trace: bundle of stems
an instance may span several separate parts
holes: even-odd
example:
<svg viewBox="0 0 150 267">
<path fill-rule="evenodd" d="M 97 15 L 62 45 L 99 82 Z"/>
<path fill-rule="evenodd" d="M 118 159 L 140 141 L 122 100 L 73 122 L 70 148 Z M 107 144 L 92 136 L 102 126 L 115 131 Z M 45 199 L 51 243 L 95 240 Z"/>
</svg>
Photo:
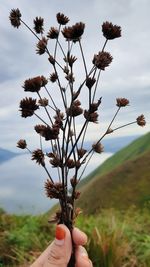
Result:
<svg viewBox="0 0 150 267">
<path fill-rule="evenodd" d="M 84 33 L 85 25 L 82 21 L 70 26 L 65 26 L 69 21 L 68 17 L 59 12 L 56 16 L 58 27 L 51 27 L 49 31 L 45 34 L 44 27 L 44 19 L 40 17 L 36 17 L 33 21 L 33 29 L 22 19 L 21 11 L 17 8 L 11 10 L 9 18 L 13 27 L 18 28 L 23 25 L 34 35 L 37 40 L 36 51 L 38 55 L 46 54 L 50 65 L 51 74 L 47 77 L 42 75 L 30 78 L 24 81 L 23 87 L 25 92 L 30 92 L 37 95 L 37 98 L 28 97 L 24 98 L 20 101 L 20 111 L 23 118 L 34 116 L 38 118 L 41 123 L 33 127 L 40 138 L 40 147 L 33 151 L 29 149 L 25 140 L 21 138 L 16 145 L 22 149 L 27 149 L 32 155 L 32 160 L 34 160 L 45 169 L 48 178 L 45 183 L 46 197 L 58 199 L 60 204 L 60 209 L 56 214 L 52 221 L 64 224 L 72 231 L 75 219 L 80 212 L 75 206 L 75 200 L 79 198 L 80 194 L 77 188 L 86 168 L 94 154 L 103 152 L 103 147 L 100 141 L 106 136 L 123 127 L 136 123 L 141 126 L 145 126 L 145 120 L 144 115 L 140 115 L 137 119 L 124 125 L 121 125 L 117 128 L 113 128 L 113 123 L 121 109 L 129 104 L 129 100 L 125 98 L 117 98 L 116 103 L 117 109 L 107 128 L 101 136 L 87 149 L 85 145 L 87 133 L 90 124 L 98 124 L 98 112 L 101 106 L 102 97 L 96 99 L 97 91 L 101 74 L 111 63 L 113 58 L 110 53 L 105 51 L 106 46 L 108 41 L 121 37 L 121 27 L 113 24 L 107 21 L 102 24 L 102 32 L 105 39 L 102 49 L 94 55 L 91 61 L 92 65 L 88 70 L 88 68 L 82 44 L 82 37 Z M 83 103 L 86 107 L 81 106 L 81 97 L 83 91 L 87 98 L 87 103 Z M 75 72 L 77 69 L 76 62 L 79 62 L 78 69 L 83 77 L 76 77 Z M 55 42 L 53 51 L 49 51 L 49 42 Z M 73 255 L 68 266 L 74 266 L 74 255 Z M 42 143 L 46 141 L 48 151 L 44 151 Z M 53 167 L 56 171 L 55 178 L 50 174 Z M 56 89 L 52 91 L 48 86 L 54 84 Z M 74 51 L 78 51 L 79 61 L 74 53 Z M 80 84 L 76 85 L 79 80 Z M 79 122 L 81 126 L 79 130 Z"/>
</svg>

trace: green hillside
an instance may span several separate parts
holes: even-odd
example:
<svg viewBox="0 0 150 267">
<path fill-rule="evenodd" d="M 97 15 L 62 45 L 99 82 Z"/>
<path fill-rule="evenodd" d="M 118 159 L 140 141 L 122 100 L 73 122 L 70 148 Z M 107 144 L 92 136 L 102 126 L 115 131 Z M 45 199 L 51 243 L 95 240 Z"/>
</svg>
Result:
<svg viewBox="0 0 150 267">
<path fill-rule="evenodd" d="M 94 178 L 82 187 L 82 193 L 78 204 L 87 214 L 92 214 L 98 211 L 103 208 L 108 208 L 113 207 L 121 209 L 125 209 L 132 205 L 139 207 L 143 207 L 146 203 L 150 202 L 150 133 L 133 142 L 132 144 L 123 149 L 117 153 L 103 164 L 100 168 L 96 170 Z"/>
<path fill-rule="evenodd" d="M 84 179 L 81 181 L 80 186 L 81 187 L 88 183 L 91 180 L 98 176 L 105 174 L 109 172 L 118 166 L 127 161 L 135 158 L 138 156 L 142 155 L 145 152 L 149 150 L 150 150 L 150 133 L 146 133 L 148 134 L 142 136 L 134 141 L 130 144 L 113 155 L 113 156 L 106 160 L 103 164 L 98 167 Z"/>
</svg>

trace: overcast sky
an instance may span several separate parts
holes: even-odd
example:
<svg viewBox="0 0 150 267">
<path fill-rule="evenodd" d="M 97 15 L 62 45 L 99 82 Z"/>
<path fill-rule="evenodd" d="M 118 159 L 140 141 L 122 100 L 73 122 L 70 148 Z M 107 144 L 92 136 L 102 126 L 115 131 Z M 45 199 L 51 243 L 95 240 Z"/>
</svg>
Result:
<svg viewBox="0 0 150 267">
<path fill-rule="evenodd" d="M 12 8 L 19 8 L 22 14 L 22 18 L 32 27 L 33 20 L 37 15 L 45 18 L 46 31 L 52 26 L 57 26 L 55 15 L 59 12 L 62 12 L 70 18 L 70 25 L 76 22 L 84 21 L 86 25 L 85 33 L 82 40 L 87 61 L 90 66 L 94 54 L 100 51 L 104 42 L 104 38 L 101 32 L 101 26 L 104 21 L 109 21 L 122 27 L 122 37 L 109 42 L 106 49 L 113 57 L 113 61 L 110 67 L 103 72 L 99 86 L 99 90 L 97 97 L 103 96 L 102 110 L 100 116 L 100 129 L 105 129 L 116 109 L 115 104 L 116 97 L 127 97 L 130 101 L 130 106 L 122 110 L 118 118 L 117 126 L 122 122 L 127 122 L 134 121 L 137 116 L 143 113 L 146 117 L 147 123 L 146 127 L 142 128 L 135 125 L 122 130 L 114 135 L 131 135 L 142 134 L 150 130 L 150 50 L 150 17 L 149 19 L 150 4 L 150 0 L 85 0 L 81 1 L 59 0 L 45 0 L 41 1 L 37 0 L 1 0 L 0 7 L 1 12 L 0 19 L 0 34 L 1 38 L 0 45 L 0 139 L 0 147 L 16 150 L 15 146 L 18 139 L 23 138 L 33 140 L 33 123 L 32 119 L 22 119 L 18 111 L 19 100 L 25 96 L 22 86 L 25 79 L 39 75 L 43 75 L 48 76 L 50 72 L 50 67 L 45 56 L 36 55 L 35 50 L 36 40 L 22 25 L 18 30 L 12 27 L 9 22 L 9 13 Z M 93 139 L 97 135 L 99 130 L 99 126 L 94 130 L 90 129 L 87 139 Z M 84 73 L 78 66 L 76 69 L 78 77 Z"/>
</svg>

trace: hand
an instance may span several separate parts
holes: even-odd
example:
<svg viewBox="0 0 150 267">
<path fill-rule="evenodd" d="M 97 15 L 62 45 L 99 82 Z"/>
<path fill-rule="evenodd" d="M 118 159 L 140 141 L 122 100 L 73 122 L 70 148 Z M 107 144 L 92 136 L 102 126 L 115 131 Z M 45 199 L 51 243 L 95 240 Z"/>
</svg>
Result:
<svg viewBox="0 0 150 267">
<path fill-rule="evenodd" d="M 67 265 L 70 259 L 72 250 L 72 245 L 70 232 L 66 226 L 61 224 L 56 227 L 55 239 L 40 256 L 30 267 L 67 267 Z M 89 260 L 88 255 L 84 247 L 83 247 L 87 242 L 87 237 L 85 233 L 81 232 L 78 228 L 74 228 L 72 233 L 73 239 L 74 242 L 76 246 L 75 253 L 76 263 L 76 267 L 91 267 L 93 266 L 91 261 Z"/>
</svg>

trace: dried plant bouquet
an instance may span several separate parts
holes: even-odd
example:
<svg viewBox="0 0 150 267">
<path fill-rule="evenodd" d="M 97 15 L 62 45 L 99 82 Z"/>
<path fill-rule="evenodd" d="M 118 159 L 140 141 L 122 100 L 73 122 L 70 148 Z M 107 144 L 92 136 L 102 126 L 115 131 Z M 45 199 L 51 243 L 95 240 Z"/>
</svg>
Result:
<svg viewBox="0 0 150 267">
<path fill-rule="evenodd" d="M 58 27 L 51 27 L 46 34 L 44 30 L 44 19 L 40 17 L 36 17 L 33 21 L 33 28 L 29 27 L 22 19 L 21 13 L 19 9 L 12 9 L 9 16 L 12 26 L 18 28 L 23 25 L 37 38 L 36 53 L 39 55 L 47 54 L 48 60 L 50 64 L 50 76 L 46 77 L 42 75 L 30 78 L 24 81 L 23 87 L 25 92 L 31 92 L 35 97 L 25 97 L 20 102 L 20 111 L 23 118 L 34 116 L 39 119 L 39 124 L 35 125 L 34 129 L 39 136 L 39 147 L 32 152 L 24 139 L 18 141 L 17 146 L 22 149 L 27 149 L 32 155 L 32 159 L 45 169 L 47 177 L 45 184 L 46 195 L 51 199 L 58 199 L 60 204 L 60 209 L 53 220 L 58 223 L 64 223 L 71 231 L 75 220 L 80 211 L 75 205 L 75 200 L 79 198 L 80 192 L 76 189 L 90 160 L 96 152 L 100 154 L 103 152 L 103 146 L 101 140 L 107 135 L 123 127 L 136 123 L 141 126 L 145 125 L 145 120 L 144 115 L 141 115 L 135 120 L 117 128 L 113 128 L 113 123 L 117 115 L 121 109 L 129 105 L 129 100 L 125 98 L 116 98 L 116 112 L 104 133 L 92 144 L 89 150 L 85 149 L 85 144 L 88 128 L 90 124 L 98 123 L 98 112 L 101 107 L 102 97 L 96 99 L 98 86 L 101 73 L 111 64 L 113 58 L 110 53 L 105 51 L 106 44 L 110 40 L 121 37 L 121 27 L 113 24 L 107 21 L 102 24 L 102 31 L 104 38 L 104 44 L 101 50 L 93 55 L 90 63 L 91 67 L 88 69 L 81 40 L 84 33 L 85 25 L 82 21 L 70 26 L 65 26 L 69 21 L 68 17 L 61 13 L 56 14 Z M 81 104 L 81 97 L 83 91 L 86 96 L 88 102 Z M 76 77 L 75 71 L 78 68 L 83 77 Z M 79 50 L 81 56 L 79 60 L 73 52 Z M 73 255 L 68 266 L 74 266 L 74 257 Z M 51 46 L 50 41 L 55 43 L 53 51 L 48 50 Z M 56 170 L 55 177 L 52 176 L 51 171 L 53 167 Z M 46 140 L 46 152 L 42 147 Z M 51 90 L 52 84 L 55 89 Z M 79 121 L 82 126 L 78 127 Z M 79 85 L 75 82 L 80 81 Z"/>
</svg>

